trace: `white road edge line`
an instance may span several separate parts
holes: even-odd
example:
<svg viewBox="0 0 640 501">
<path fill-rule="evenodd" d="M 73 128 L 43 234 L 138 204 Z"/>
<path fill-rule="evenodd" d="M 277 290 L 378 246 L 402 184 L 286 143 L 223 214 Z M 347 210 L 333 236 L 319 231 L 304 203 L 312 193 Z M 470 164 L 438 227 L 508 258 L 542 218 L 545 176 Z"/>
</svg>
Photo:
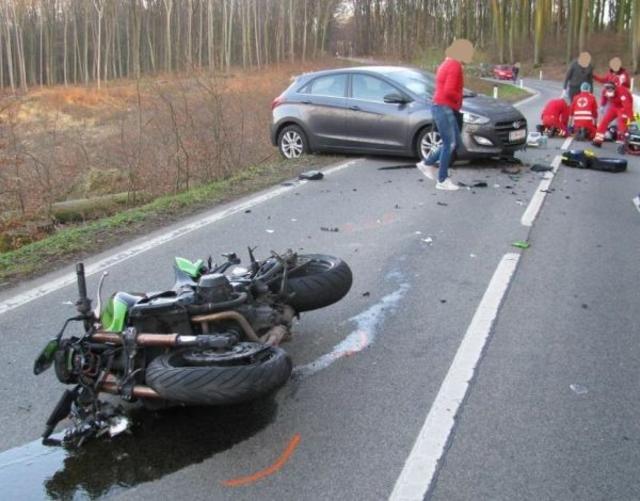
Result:
<svg viewBox="0 0 640 501">
<path fill-rule="evenodd" d="M 264 193 L 221 211 L 215 212 L 203 218 L 175 229 L 167 233 L 162 234 L 152 239 L 85 266 L 85 273 L 87 277 L 103 271 L 126 260 L 192 232 L 258 205 L 298 188 L 308 181 L 301 181 L 291 186 L 279 186 Z M 0 302 L 0 315 L 76 282 L 76 273 L 69 273 L 40 286 L 31 289 Z M 330 175 L 347 168 L 356 163 L 360 159 L 352 159 L 322 171 L 326 175 Z"/>
<path fill-rule="evenodd" d="M 505 294 L 519 262 L 520 254 L 508 252 L 501 260 L 490 282 L 470 323 L 442 384 L 390 496 L 388 501 L 422 501 L 432 484 L 437 472 L 438 465 L 445 452 L 455 425 L 458 412 L 465 399 Z"/>
<path fill-rule="evenodd" d="M 550 186 L 558 170 L 561 163 L 561 156 L 559 155 L 554 158 L 551 164 L 553 168 L 552 172 L 547 172 L 544 176 L 521 218 L 521 224 L 528 227 L 531 227 L 539 213 L 549 189 Z M 562 150 L 567 150 L 572 142 L 572 138 L 568 137 L 564 142 L 561 147 Z"/>
</svg>

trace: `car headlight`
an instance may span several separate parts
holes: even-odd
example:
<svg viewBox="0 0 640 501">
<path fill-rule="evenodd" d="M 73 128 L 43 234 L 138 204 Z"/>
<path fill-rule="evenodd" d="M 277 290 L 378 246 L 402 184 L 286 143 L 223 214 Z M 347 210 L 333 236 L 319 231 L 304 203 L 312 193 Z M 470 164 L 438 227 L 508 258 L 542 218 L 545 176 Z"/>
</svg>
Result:
<svg viewBox="0 0 640 501">
<path fill-rule="evenodd" d="M 482 125 L 490 122 L 490 119 L 488 117 L 472 113 L 465 112 L 463 115 L 463 122 L 469 124 L 477 124 Z"/>
</svg>

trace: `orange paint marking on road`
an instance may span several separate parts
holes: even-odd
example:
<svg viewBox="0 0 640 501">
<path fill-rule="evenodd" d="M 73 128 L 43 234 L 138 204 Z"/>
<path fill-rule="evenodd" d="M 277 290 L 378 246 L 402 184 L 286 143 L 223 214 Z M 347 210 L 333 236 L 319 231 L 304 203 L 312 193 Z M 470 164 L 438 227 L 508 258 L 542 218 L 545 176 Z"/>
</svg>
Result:
<svg viewBox="0 0 640 501">
<path fill-rule="evenodd" d="M 238 487 L 254 483 L 279 471 L 291 457 L 301 440 L 301 435 L 297 432 L 292 438 L 280 457 L 270 466 L 251 475 L 239 477 L 221 482 L 225 487 Z"/>
</svg>

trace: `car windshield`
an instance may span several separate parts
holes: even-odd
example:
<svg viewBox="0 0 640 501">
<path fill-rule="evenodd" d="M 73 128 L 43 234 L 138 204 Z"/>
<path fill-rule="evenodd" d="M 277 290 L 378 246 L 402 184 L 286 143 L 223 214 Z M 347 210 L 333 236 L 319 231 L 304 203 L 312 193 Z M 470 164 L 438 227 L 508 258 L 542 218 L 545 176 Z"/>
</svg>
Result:
<svg viewBox="0 0 640 501">
<path fill-rule="evenodd" d="M 384 75 L 413 93 L 420 96 L 425 96 L 430 99 L 433 95 L 435 91 L 435 78 L 433 74 L 418 70 L 410 69 L 402 69 L 404 70 L 392 71 Z M 472 97 L 477 96 L 475 92 L 465 88 L 463 91 L 463 97 Z"/>
</svg>

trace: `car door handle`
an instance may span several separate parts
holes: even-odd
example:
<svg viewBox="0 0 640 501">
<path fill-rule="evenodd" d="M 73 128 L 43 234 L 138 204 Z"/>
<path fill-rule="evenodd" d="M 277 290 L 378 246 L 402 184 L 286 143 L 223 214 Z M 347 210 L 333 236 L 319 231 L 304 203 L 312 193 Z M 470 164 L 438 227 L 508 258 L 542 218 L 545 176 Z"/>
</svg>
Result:
<svg viewBox="0 0 640 501">
<path fill-rule="evenodd" d="M 355 111 L 359 111 L 362 109 L 359 106 L 355 105 L 354 106 L 350 106 L 349 109 Z"/>
</svg>

